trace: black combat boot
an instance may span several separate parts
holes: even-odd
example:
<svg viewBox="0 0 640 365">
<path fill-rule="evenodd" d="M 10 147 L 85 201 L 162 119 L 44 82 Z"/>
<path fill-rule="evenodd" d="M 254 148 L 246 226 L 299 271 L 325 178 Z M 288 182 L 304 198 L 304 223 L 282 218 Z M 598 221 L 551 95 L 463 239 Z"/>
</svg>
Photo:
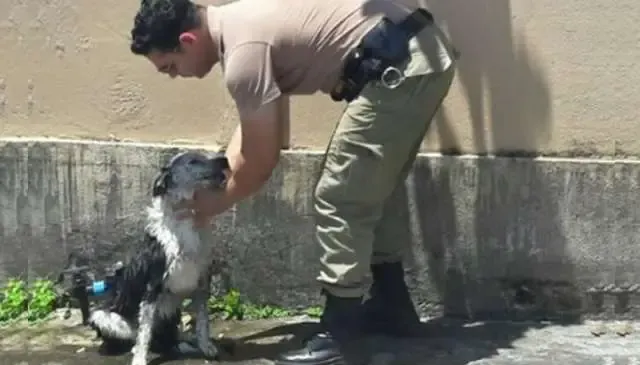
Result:
<svg viewBox="0 0 640 365">
<path fill-rule="evenodd" d="M 364 303 L 364 329 L 369 334 L 377 334 L 395 337 L 420 337 L 426 333 L 414 306 L 405 280 L 402 262 L 376 264 L 371 266 L 373 279 L 373 283 L 370 289 L 370 298 Z"/>
<path fill-rule="evenodd" d="M 366 365 L 367 355 L 362 343 L 362 298 L 341 298 L 325 293 L 326 297 L 325 307 L 320 322 L 322 330 L 305 343 L 303 348 L 280 354 L 275 361 L 275 365 Z"/>
</svg>

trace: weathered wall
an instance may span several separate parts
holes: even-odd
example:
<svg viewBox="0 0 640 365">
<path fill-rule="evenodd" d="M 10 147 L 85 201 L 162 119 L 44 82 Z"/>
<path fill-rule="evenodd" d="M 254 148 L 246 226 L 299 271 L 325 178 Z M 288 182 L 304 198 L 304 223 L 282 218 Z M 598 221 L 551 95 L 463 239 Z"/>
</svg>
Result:
<svg viewBox="0 0 640 365">
<path fill-rule="evenodd" d="M 634 0 L 425 0 L 463 53 L 458 75 L 445 107 L 429 137 L 425 149 L 458 148 L 468 152 L 502 149 L 535 150 L 547 153 L 580 154 L 640 154 L 637 98 L 640 82 L 637 61 L 640 57 L 637 35 L 640 31 L 640 3 Z M 131 139 L 145 141 L 188 140 L 206 144 L 225 143 L 236 121 L 236 115 L 217 72 L 205 81 L 170 80 L 157 74 L 144 59 L 133 57 L 128 50 L 128 34 L 137 2 L 75 0 L 4 0 L 0 5 L 0 135 Z M 294 146 L 322 148 L 342 107 L 321 96 L 294 99 L 292 133 Z"/>
<path fill-rule="evenodd" d="M 418 160 L 402 192 L 395 197 L 399 213 L 407 218 L 407 227 L 398 227 L 398 240 L 412 243 L 410 281 L 416 300 L 425 310 L 446 309 L 451 315 L 473 312 L 507 313 L 517 302 L 527 310 L 540 309 L 555 311 L 574 309 L 588 288 L 600 284 L 638 283 L 640 250 L 636 238 L 640 219 L 637 189 L 640 183 L 640 165 L 636 162 L 583 160 L 421 156 Z M 151 181 L 158 165 L 176 151 L 176 147 L 129 144 L 5 140 L 0 142 L 0 282 L 9 275 L 28 274 L 30 278 L 59 271 L 69 250 L 81 248 L 91 253 L 98 264 L 110 264 L 121 258 L 140 237 Z M 319 247 L 314 243 L 311 193 L 322 156 L 318 153 L 287 152 L 266 188 L 254 198 L 238 205 L 236 211 L 225 213 L 216 224 L 216 246 L 231 265 L 230 283 L 252 299 L 291 306 L 312 304 L 319 296 L 313 280 L 317 274 Z M 531 292 L 532 302 L 528 304 L 527 293 Z"/>
<path fill-rule="evenodd" d="M 444 302 L 452 313 L 499 309 L 513 305 L 512 281 L 520 277 L 574 285 L 581 291 L 598 282 L 638 281 L 638 250 L 634 240 L 638 220 L 636 196 L 639 168 L 636 162 L 462 158 L 421 156 L 409 181 L 407 196 L 398 197 L 399 210 L 412 219 L 405 239 L 413 241 L 415 265 L 411 277 L 417 299 L 428 308 Z M 640 5 L 632 0 L 474 0 L 426 0 L 462 54 L 454 87 L 424 146 L 424 150 L 458 149 L 468 153 L 500 150 L 535 151 L 558 155 L 640 155 L 637 99 L 640 76 L 637 70 Z M 237 121 L 235 111 L 216 70 L 208 80 L 170 80 L 157 74 L 145 60 L 128 52 L 128 35 L 136 2 L 69 0 L 7 0 L 0 3 L 0 135 L 149 141 L 181 141 L 209 145 L 224 144 Z M 109 262 L 138 237 L 142 206 L 147 200 L 148 182 L 155 165 L 171 153 L 162 148 L 104 144 L 26 143 L 10 141 L 0 147 L 0 279 L 27 269 L 34 275 L 57 269 L 69 248 L 82 246 L 97 253 L 96 259 Z M 221 219 L 218 232 L 233 261 L 233 282 L 251 297 L 292 305 L 309 302 L 317 293 L 311 283 L 316 273 L 309 192 L 320 155 L 288 153 L 265 192 Z M 342 107 L 319 95 L 293 99 L 292 136 L 294 147 L 323 148 Z M 559 297 L 551 300 L 553 306 L 567 298 L 560 289 Z"/>
</svg>

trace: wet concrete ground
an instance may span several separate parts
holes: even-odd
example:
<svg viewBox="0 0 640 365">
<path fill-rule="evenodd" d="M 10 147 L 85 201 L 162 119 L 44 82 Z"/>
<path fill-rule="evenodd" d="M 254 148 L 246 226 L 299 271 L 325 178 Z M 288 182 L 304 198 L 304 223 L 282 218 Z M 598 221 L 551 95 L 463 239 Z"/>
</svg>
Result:
<svg viewBox="0 0 640 365">
<path fill-rule="evenodd" d="M 413 365 L 545 365 L 551 364 L 574 365 L 640 365 L 640 336 L 637 331 L 640 327 L 640 322 L 630 323 L 595 323 L 564 325 L 545 323 L 514 323 L 510 322 L 470 323 L 434 319 L 425 322 L 425 338 L 401 341 L 379 338 L 371 339 L 370 344 L 378 352 L 374 364 Z M 108 365 L 128 364 L 131 355 L 105 356 L 99 354 L 92 333 L 82 326 L 77 325 L 77 318 L 64 321 L 56 319 L 36 326 L 16 325 L 0 329 L 0 365 L 73 365 L 77 364 Z M 270 320 L 239 322 L 217 322 L 213 324 L 214 334 L 225 336 L 220 340 L 224 344 L 235 343 L 235 354 L 224 354 L 218 365 L 245 365 L 272 364 L 270 360 L 281 351 L 297 347 L 304 338 L 316 328 L 316 322 L 310 318 L 299 317 L 285 320 Z M 188 359 L 167 359 L 152 357 L 151 365 L 194 364 L 217 363 L 198 358 Z"/>
</svg>

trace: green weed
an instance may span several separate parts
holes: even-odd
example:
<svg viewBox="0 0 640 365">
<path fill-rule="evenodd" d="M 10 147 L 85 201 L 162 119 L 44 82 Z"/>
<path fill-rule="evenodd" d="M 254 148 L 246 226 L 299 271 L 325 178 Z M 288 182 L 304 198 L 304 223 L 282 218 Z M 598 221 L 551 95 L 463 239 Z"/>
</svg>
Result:
<svg viewBox="0 0 640 365">
<path fill-rule="evenodd" d="M 8 322 L 16 320 L 22 317 L 28 308 L 28 291 L 24 281 L 17 279 L 9 279 L 1 293 L 0 308 L 0 322 Z"/>
</svg>

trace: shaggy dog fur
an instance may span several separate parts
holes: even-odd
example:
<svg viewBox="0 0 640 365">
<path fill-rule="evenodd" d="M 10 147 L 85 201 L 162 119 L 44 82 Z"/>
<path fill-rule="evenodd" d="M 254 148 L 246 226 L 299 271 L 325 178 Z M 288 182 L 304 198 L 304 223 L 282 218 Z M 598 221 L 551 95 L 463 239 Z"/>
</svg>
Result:
<svg viewBox="0 0 640 365">
<path fill-rule="evenodd" d="M 132 365 L 146 365 L 149 351 L 161 353 L 189 351 L 180 347 L 188 345 L 179 341 L 181 314 L 180 308 L 184 299 L 191 298 L 195 316 L 195 346 L 206 357 L 217 358 L 218 348 L 210 339 L 207 303 L 210 293 L 211 275 L 217 270 L 212 252 L 212 234 L 210 229 L 196 230 L 191 219 L 181 220 L 176 219 L 178 212 L 174 208 L 181 200 L 192 199 L 195 189 L 201 187 L 220 190 L 225 185 L 229 166 L 226 157 L 219 155 L 210 157 L 194 152 L 186 152 L 175 155 L 154 180 L 151 206 L 147 210 L 147 222 L 144 240 L 135 255 L 126 264 L 104 307 L 91 313 L 89 322 L 108 347 L 119 348 L 132 345 Z"/>
</svg>

